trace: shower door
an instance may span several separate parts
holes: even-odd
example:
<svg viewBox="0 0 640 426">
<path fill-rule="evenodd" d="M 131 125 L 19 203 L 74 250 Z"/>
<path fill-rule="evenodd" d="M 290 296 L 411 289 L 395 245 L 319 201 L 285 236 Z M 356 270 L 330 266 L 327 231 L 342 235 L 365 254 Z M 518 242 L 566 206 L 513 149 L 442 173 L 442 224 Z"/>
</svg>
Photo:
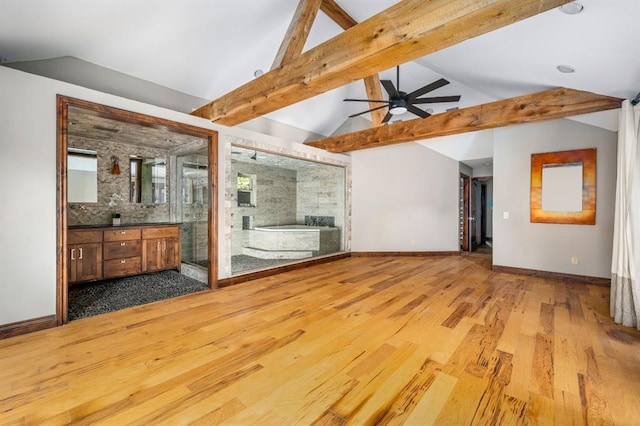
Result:
<svg viewBox="0 0 640 426">
<path fill-rule="evenodd" d="M 208 159 L 206 150 L 177 157 L 178 182 L 177 195 L 179 200 L 177 212 L 179 221 L 182 222 L 182 262 L 196 266 L 208 268 L 208 206 L 209 202 L 208 195 Z"/>
</svg>

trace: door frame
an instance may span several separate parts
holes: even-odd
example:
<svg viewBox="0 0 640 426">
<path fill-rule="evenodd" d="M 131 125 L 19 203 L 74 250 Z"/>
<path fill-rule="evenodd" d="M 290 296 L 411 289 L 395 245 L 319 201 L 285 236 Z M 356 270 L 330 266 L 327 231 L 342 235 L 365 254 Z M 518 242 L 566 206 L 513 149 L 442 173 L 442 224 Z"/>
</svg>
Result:
<svg viewBox="0 0 640 426">
<path fill-rule="evenodd" d="M 56 137 L 56 276 L 56 325 L 62 325 L 68 323 L 67 229 L 68 225 L 67 212 L 67 159 L 68 137 L 68 107 L 76 107 L 89 110 L 100 116 L 133 124 L 167 130 L 206 139 L 208 144 L 209 176 L 208 239 L 208 288 L 218 288 L 218 264 L 217 256 L 218 236 L 218 132 L 216 131 L 140 113 L 107 106 L 89 101 L 74 98 L 57 94 L 57 98 Z"/>
<path fill-rule="evenodd" d="M 480 199 L 475 202 L 480 203 L 480 218 L 474 218 L 476 225 L 476 229 L 480 229 L 480 238 L 477 242 L 477 246 L 475 247 L 471 244 L 471 234 L 469 238 L 469 251 L 472 252 L 475 248 L 487 242 L 486 241 L 487 207 L 486 202 L 487 183 L 493 181 L 493 176 L 486 176 L 482 177 L 475 177 L 471 179 L 470 190 L 470 197 L 472 197 L 471 193 L 471 189 L 476 181 L 480 186 Z M 470 204 L 469 208 L 471 208 L 471 201 Z M 469 216 L 471 217 L 471 211 Z"/>
<path fill-rule="evenodd" d="M 464 252 L 469 251 L 470 238 L 469 229 L 469 212 L 470 207 L 469 203 L 470 189 L 470 183 L 471 177 L 463 173 L 460 173 L 460 179 L 462 182 L 462 199 L 458 202 L 462 201 L 462 207 L 460 210 L 460 219 L 462 223 L 462 237 L 460 246 L 460 250 Z"/>
</svg>

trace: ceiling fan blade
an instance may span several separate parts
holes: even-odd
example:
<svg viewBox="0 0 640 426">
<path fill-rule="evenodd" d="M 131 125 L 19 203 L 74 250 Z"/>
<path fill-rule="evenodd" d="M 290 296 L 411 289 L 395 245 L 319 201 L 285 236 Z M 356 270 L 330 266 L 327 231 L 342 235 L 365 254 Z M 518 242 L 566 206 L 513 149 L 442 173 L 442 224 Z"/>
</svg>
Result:
<svg viewBox="0 0 640 426">
<path fill-rule="evenodd" d="M 396 88 L 390 80 L 381 80 L 381 83 L 389 95 L 391 99 L 400 99 L 400 96 L 397 89 Z"/>
<path fill-rule="evenodd" d="M 384 108 L 388 107 L 388 105 L 383 105 L 379 107 L 378 107 L 368 110 L 358 113 L 354 114 L 349 116 L 349 118 L 355 117 L 366 113 Z"/>
<path fill-rule="evenodd" d="M 447 79 L 442 78 L 438 80 L 427 85 L 408 94 L 407 96 L 410 101 L 424 94 L 437 89 L 446 85 L 450 83 Z"/>
<path fill-rule="evenodd" d="M 381 122 L 381 123 L 385 123 L 389 122 L 389 121 L 393 116 L 392 114 L 388 112 L 385 116 Z"/>
<path fill-rule="evenodd" d="M 415 99 L 412 100 L 411 103 L 416 104 L 434 103 L 451 102 L 458 102 L 462 96 L 458 95 L 454 95 L 456 96 L 449 96 L 431 97 Z"/>
<path fill-rule="evenodd" d="M 348 101 L 367 102 L 374 102 L 389 103 L 389 101 L 385 100 L 378 100 L 360 99 L 356 99 L 346 98 L 348 99 L 343 99 L 343 101 Z"/>
<path fill-rule="evenodd" d="M 416 107 L 411 104 L 407 104 L 407 110 L 412 113 L 422 118 L 425 118 L 430 116 L 431 114 L 428 113 Z"/>
</svg>

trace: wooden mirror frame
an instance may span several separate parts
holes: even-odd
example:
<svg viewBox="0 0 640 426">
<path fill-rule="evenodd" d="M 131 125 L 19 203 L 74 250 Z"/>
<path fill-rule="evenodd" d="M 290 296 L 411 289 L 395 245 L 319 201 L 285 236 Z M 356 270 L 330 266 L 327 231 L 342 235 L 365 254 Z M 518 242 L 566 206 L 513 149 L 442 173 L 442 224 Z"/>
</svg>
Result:
<svg viewBox="0 0 640 426">
<path fill-rule="evenodd" d="M 531 154 L 531 170 L 530 219 L 532 223 L 580 224 L 585 225 L 595 225 L 596 209 L 596 148 L 590 148 L 577 150 Z M 542 170 L 544 165 L 570 164 L 573 163 L 581 163 L 583 167 L 582 184 L 582 210 L 577 212 L 549 211 L 542 210 Z"/>
</svg>

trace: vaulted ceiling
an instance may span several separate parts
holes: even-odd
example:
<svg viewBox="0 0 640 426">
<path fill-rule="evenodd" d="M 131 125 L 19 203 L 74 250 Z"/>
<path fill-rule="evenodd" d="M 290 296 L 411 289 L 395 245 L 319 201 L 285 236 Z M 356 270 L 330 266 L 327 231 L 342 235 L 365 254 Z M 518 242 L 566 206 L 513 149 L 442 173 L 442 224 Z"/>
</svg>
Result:
<svg viewBox="0 0 640 426">
<path fill-rule="evenodd" d="M 42 2 L 37 0 L 4 0 L 2 7 L 3 24 L 0 28 L 0 62 L 19 67 L 16 63 L 70 56 L 186 94 L 189 101 L 174 107 L 186 112 L 252 81 L 256 70 L 269 70 L 298 4 L 298 0 L 236 0 L 228 2 L 161 0 L 111 0 Z M 583 13 L 569 15 L 554 9 L 408 62 L 401 66 L 401 86 L 407 93 L 444 76 L 452 83 L 436 91 L 432 95 L 462 94 L 460 104 L 429 104 L 437 114 L 454 106 L 467 107 L 557 87 L 566 87 L 621 98 L 633 97 L 640 89 L 640 57 L 637 53 L 640 35 L 635 26 L 640 12 L 640 2 L 636 0 L 582 0 Z M 344 124 L 349 115 L 367 109 L 365 104 L 342 102 L 343 97 L 362 98 L 367 96 L 362 81 L 354 82 L 267 114 L 267 118 L 323 136 L 331 135 Z M 343 9 L 360 23 L 398 2 L 391 0 L 337 0 Z M 304 48 L 305 52 L 344 31 L 320 11 L 317 16 Z M 594 124 L 609 128 L 616 127 L 612 120 L 599 116 L 583 118 Z M 391 67 L 380 72 L 380 78 L 395 80 L 395 70 Z M 562 74 L 555 67 L 559 65 L 570 65 L 575 73 Z M 48 75 L 44 61 L 39 73 Z M 414 119 L 414 115 L 406 114 L 397 119 Z"/>
</svg>

